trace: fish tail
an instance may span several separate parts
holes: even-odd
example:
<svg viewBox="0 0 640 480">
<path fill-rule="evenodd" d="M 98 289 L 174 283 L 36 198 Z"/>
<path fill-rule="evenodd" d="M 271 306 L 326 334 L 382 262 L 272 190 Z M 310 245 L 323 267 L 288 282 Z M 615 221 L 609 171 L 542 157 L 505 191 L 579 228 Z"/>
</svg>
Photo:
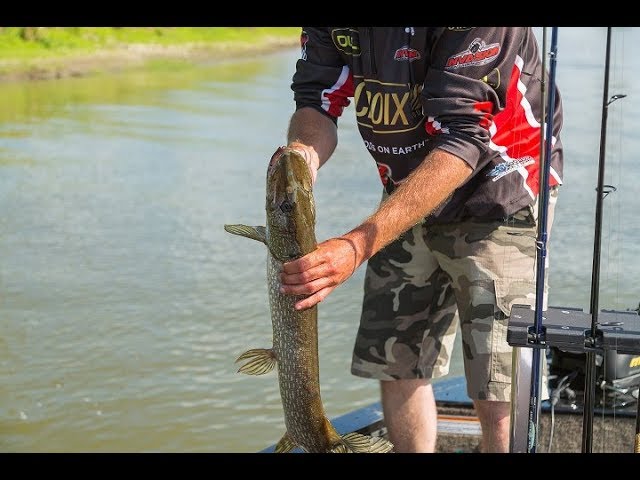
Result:
<svg viewBox="0 0 640 480">
<path fill-rule="evenodd" d="M 352 432 L 341 436 L 340 443 L 331 449 L 331 453 L 388 453 L 393 451 L 393 444 L 382 437 L 376 436 L 369 436 L 354 432 Z"/>
<path fill-rule="evenodd" d="M 273 453 L 287 453 L 295 449 L 297 445 L 295 443 L 286 432 L 276 445 Z"/>
</svg>

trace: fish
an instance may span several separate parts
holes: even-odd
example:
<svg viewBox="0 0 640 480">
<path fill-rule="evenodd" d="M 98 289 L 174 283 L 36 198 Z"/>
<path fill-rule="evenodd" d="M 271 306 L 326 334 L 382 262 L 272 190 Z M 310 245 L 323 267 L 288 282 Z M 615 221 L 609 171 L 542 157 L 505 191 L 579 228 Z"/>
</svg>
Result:
<svg viewBox="0 0 640 480">
<path fill-rule="evenodd" d="M 267 284 L 272 327 L 272 346 L 268 348 L 255 348 L 247 350 L 236 359 L 240 366 L 237 372 L 250 375 L 264 375 L 276 369 L 284 417 L 285 432 L 275 446 L 275 453 L 287 453 L 299 448 L 308 453 L 387 453 L 392 451 L 394 445 L 383 437 L 366 435 L 355 432 L 340 435 L 328 418 L 321 398 L 318 343 L 318 305 L 302 310 L 295 310 L 294 305 L 303 296 L 280 294 L 280 275 L 283 263 L 306 255 L 317 248 L 315 229 L 316 214 L 311 171 L 302 155 L 290 147 L 279 147 L 271 158 L 266 172 L 266 225 L 250 226 L 239 224 L 224 224 L 225 232 L 262 242 L 267 248 Z"/>
</svg>

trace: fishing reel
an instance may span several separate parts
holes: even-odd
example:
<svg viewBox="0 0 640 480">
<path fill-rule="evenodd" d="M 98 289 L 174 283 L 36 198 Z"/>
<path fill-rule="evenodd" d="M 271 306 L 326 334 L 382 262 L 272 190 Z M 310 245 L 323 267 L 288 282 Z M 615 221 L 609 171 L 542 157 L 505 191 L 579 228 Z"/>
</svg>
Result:
<svg viewBox="0 0 640 480">
<path fill-rule="evenodd" d="M 622 408 L 635 404 L 638 400 L 640 384 L 640 355 L 620 354 L 612 350 L 608 350 L 603 353 L 596 353 L 596 404 L 603 408 Z M 552 401 L 560 402 L 572 409 L 577 409 L 582 402 L 585 386 L 586 364 L 586 354 L 562 350 L 556 347 L 550 347 L 547 357 L 549 372 L 549 388 Z"/>
</svg>

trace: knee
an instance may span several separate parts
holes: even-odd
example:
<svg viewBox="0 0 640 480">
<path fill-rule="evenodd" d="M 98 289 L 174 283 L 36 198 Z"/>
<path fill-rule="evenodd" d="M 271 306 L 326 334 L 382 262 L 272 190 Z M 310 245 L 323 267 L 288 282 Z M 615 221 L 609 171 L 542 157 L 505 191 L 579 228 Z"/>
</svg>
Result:
<svg viewBox="0 0 640 480">
<path fill-rule="evenodd" d="M 380 387 L 383 395 L 392 396 L 399 396 L 407 398 L 412 397 L 418 394 L 422 395 L 432 393 L 431 381 L 427 379 L 400 379 L 398 380 L 393 380 L 389 381 L 385 380 L 380 381 Z"/>
<path fill-rule="evenodd" d="M 499 423 L 510 420 L 511 405 L 510 402 L 481 400 L 474 400 L 474 406 L 481 423 L 489 422 L 494 423 Z"/>
</svg>

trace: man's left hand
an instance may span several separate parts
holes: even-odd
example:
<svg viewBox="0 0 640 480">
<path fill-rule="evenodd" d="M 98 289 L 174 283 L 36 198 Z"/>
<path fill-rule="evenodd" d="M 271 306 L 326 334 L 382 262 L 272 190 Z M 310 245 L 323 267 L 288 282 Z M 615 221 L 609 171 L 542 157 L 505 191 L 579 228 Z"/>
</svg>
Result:
<svg viewBox="0 0 640 480">
<path fill-rule="evenodd" d="M 339 237 L 341 238 L 331 238 L 317 245 L 317 249 L 302 257 L 283 264 L 283 270 L 280 277 L 281 281 L 281 293 L 296 295 L 307 295 L 307 297 L 297 302 L 294 308 L 301 310 L 312 307 L 323 300 L 339 285 L 348 279 L 359 265 L 357 261 L 355 245 L 349 238 Z"/>
</svg>

